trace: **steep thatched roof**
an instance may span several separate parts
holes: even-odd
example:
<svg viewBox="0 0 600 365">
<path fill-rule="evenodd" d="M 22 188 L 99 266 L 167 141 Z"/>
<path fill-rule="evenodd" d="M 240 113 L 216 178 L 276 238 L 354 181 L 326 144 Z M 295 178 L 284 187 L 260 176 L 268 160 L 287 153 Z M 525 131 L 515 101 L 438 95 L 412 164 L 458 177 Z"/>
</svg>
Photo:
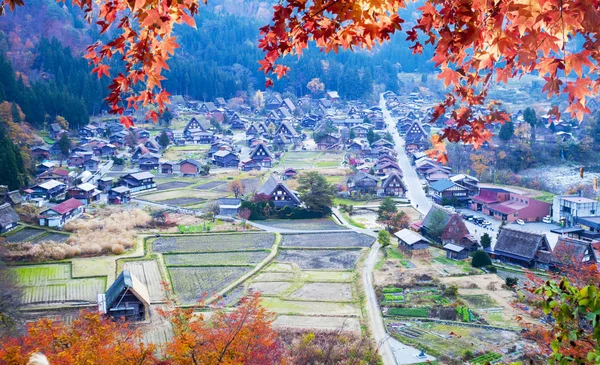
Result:
<svg viewBox="0 0 600 365">
<path fill-rule="evenodd" d="M 515 256 L 531 260 L 535 259 L 539 250 L 551 251 L 549 244 L 545 235 L 537 233 L 523 231 L 506 227 L 501 229 L 494 249 L 494 253 L 501 254 L 507 254 L 511 256 Z"/>
</svg>

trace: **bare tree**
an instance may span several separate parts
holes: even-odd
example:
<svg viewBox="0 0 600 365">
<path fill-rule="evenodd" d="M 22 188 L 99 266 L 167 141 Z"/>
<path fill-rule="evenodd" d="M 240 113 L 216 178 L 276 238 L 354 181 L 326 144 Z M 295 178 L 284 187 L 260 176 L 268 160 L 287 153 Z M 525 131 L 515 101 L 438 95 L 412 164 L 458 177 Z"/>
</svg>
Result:
<svg viewBox="0 0 600 365">
<path fill-rule="evenodd" d="M 244 193 L 244 187 L 241 181 L 239 180 L 234 180 L 236 181 L 231 181 L 228 186 L 228 190 L 232 193 L 234 194 L 235 198 L 237 198 L 243 195 Z"/>
</svg>

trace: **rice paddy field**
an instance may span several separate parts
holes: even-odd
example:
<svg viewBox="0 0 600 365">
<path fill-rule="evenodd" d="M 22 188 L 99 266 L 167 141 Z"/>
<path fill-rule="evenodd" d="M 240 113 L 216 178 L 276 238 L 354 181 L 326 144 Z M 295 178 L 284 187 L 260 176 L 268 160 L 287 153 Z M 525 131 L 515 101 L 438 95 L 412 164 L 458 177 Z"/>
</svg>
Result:
<svg viewBox="0 0 600 365">
<path fill-rule="evenodd" d="M 363 248 L 370 247 L 374 240 L 372 237 L 351 231 L 347 232 L 323 233 L 290 234 L 283 234 L 283 241 L 282 246 L 287 247 L 298 247 L 302 248 L 306 247 L 333 248 Z"/>
<path fill-rule="evenodd" d="M 306 250 L 286 249 L 280 251 L 277 262 L 292 263 L 304 270 L 354 270 L 357 261 L 361 254 L 361 250 Z"/>
<path fill-rule="evenodd" d="M 26 227 L 14 232 L 7 234 L 5 242 L 10 243 L 14 243 L 27 242 L 32 240 L 45 233 L 47 231 L 41 229 Z"/>
<path fill-rule="evenodd" d="M 251 270 L 251 267 L 232 267 L 214 266 L 212 267 L 168 267 L 168 269 L 174 291 L 178 297 L 180 304 L 187 305 L 191 305 L 204 298 L 209 297 L 223 289 L 236 280 Z"/>
<path fill-rule="evenodd" d="M 343 226 L 336 224 L 333 220 L 328 218 L 322 219 L 313 219 L 291 220 L 272 220 L 260 221 L 260 224 L 271 227 L 283 229 L 289 229 L 306 231 L 325 230 L 347 230 L 347 228 Z"/>
<path fill-rule="evenodd" d="M 272 247 L 275 242 L 275 234 L 271 233 L 236 233 L 224 234 L 207 234 L 176 236 L 165 236 L 157 238 L 151 241 L 153 252 L 166 253 L 172 252 L 176 253 L 187 252 L 218 252 L 237 251 L 267 249 Z"/>
<path fill-rule="evenodd" d="M 297 169 L 336 167 L 340 166 L 343 159 L 344 153 L 343 151 L 295 151 L 284 154 L 280 162 L 280 166 L 292 166 Z"/>
<path fill-rule="evenodd" d="M 192 253 L 170 254 L 164 254 L 163 256 L 166 266 L 170 267 L 177 266 L 252 266 L 264 260 L 268 256 L 269 251 L 264 250 L 260 251 L 246 251 L 222 253 Z"/>
<path fill-rule="evenodd" d="M 16 276 L 19 283 L 23 288 L 23 296 L 21 302 L 26 305 L 60 305 L 69 303 L 88 304 L 96 303 L 97 299 L 97 294 L 106 292 L 106 277 L 72 278 L 71 263 L 58 263 L 56 264 L 45 264 L 20 266 L 12 268 Z"/>
</svg>

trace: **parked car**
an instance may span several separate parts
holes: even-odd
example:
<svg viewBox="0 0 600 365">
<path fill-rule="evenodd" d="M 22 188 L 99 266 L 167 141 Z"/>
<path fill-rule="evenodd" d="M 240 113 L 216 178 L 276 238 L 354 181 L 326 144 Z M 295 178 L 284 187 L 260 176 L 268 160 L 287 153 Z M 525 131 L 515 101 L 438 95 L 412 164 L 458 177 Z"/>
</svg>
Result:
<svg viewBox="0 0 600 365">
<path fill-rule="evenodd" d="M 455 212 L 455 208 L 453 206 L 447 205 L 445 206 L 443 206 L 443 208 L 451 212 Z"/>
<path fill-rule="evenodd" d="M 542 222 L 545 223 L 552 223 L 551 217 L 549 216 L 545 216 L 544 218 L 543 216 Z"/>
<path fill-rule="evenodd" d="M 521 219 L 519 219 L 515 222 L 519 225 L 525 225 L 525 222 Z"/>
</svg>

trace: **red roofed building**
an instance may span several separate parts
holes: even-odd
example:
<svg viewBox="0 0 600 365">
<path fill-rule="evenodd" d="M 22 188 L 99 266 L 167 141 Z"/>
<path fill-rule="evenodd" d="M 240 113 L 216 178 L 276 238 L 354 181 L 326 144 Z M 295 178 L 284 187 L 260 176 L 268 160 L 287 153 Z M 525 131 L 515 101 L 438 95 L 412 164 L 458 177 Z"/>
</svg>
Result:
<svg viewBox="0 0 600 365">
<path fill-rule="evenodd" d="M 85 211 L 82 203 L 78 199 L 71 198 L 53 207 L 42 212 L 38 217 L 40 226 L 44 226 L 62 228 L 67 222 L 80 216 Z"/>
<path fill-rule="evenodd" d="M 471 209 L 477 211 L 481 212 L 496 219 L 511 222 L 521 219 L 526 222 L 539 221 L 545 216 L 550 214 L 551 204 L 534 199 L 523 195 L 510 192 L 503 189 L 481 188 L 479 194 L 472 197 Z"/>
<path fill-rule="evenodd" d="M 64 169 L 58 169 L 56 168 L 52 170 L 48 170 L 44 172 L 37 177 L 37 182 L 41 183 L 52 180 L 56 180 L 65 184 L 67 184 L 69 179 L 69 171 Z"/>
</svg>

